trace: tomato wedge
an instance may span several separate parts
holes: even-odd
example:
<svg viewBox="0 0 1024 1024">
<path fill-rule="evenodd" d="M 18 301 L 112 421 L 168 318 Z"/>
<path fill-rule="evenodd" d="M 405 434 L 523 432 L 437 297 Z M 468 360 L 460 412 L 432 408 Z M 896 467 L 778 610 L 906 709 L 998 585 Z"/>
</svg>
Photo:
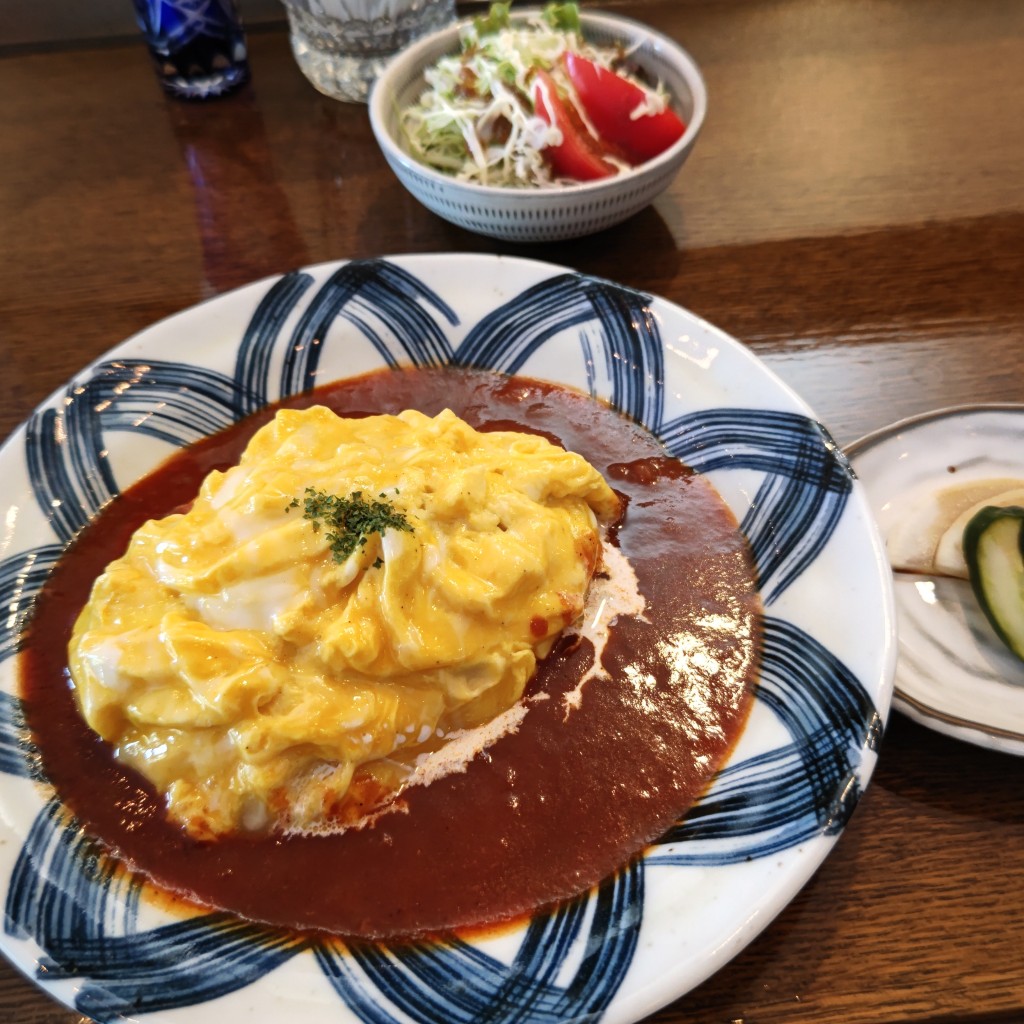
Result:
<svg viewBox="0 0 1024 1024">
<path fill-rule="evenodd" d="M 559 97 L 554 82 L 546 71 L 538 68 L 531 88 L 533 101 L 538 116 L 561 131 L 563 141 L 557 146 L 548 146 L 543 151 L 546 158 L 557 175 L 583 181 L 594 180 L 616 174 L 616 167 L 604 158 L 602 147 L 589 131 L 574 107 Z"/>
<path fill-rule="evenodd" d="M 575 53 L 567 52 L 564 58 L 565 70 L 576 92 L 583 110 L 602 139 L 620 147 L 635 164 L 651 159 L 667 149 L 685 133 L 685 123 L 670 109 L 633 118 L 630 114 L 647 99 L 642 88 L 615 73 Z"/>
</svg>

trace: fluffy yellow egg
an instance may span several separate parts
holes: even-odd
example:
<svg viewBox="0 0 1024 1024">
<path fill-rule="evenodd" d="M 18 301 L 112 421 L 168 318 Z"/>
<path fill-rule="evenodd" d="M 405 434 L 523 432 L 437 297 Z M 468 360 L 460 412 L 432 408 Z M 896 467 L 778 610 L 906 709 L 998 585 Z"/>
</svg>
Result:
<svg viewBox="0 0 1024 1024">
<path fill-rule="evenodd" d="M 436 748 L 451 732 L 479 726 L 512 706 L 560 631 L 579 616 L 601 553 L 600 523 L 616 518 L 619 501 L 598 472 L 582 458 L 530 433 L 478 432 L 450 412 L 345 419 L 322 407 L 282 411 L 254 435 L 237 466 L 208 476 L 190 510 L 145 523 L 96 583 L 74 630 L 68 657 L 77 699 L 88 724 L 165 795 L 169 815 L 197 838 L 248 828 L 318 828 L 353 820 L 400 784 L 422 752 Z M 320 515 L 336 499 L 389 514 L 397 525 L 365 530 L 346 554 L 352 531 Z"/>
</svg>

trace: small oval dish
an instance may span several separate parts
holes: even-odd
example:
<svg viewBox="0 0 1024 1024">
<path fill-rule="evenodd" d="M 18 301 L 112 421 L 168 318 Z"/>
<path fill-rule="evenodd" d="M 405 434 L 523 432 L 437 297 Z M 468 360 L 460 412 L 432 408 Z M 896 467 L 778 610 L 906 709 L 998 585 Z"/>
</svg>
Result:
<svg viewBox="0 0 1024 1024">
<path fill-rule="evenodd" d="M 893 706 L 923 726 L 977 746 L 1024 757 L 1024 664 L 1003 645 L 984 616 L 967 580 L 900 572 L 894 578 L 898 632 L 898 655 Z M 845 448 L 855 472 L 862 483 L 884 539 L 888 537 L 917 504 L 956 481 L 1006 477 L 1024 479 L 1024 456 L 1019 443 L 1024 424 L 1024 404 L 962 406 L 942 409 L 902 420 L 863 437 Z"/>
<path fill-rule="evenodd" d="M 467 230 L 510 242 L 536 242 L 562 240 L 594 233 L 623 221 L 651 203 L 673 180 L 692 150 L 705 118 L 707 102 L 706 86 L 694 60 L 672 40 L 633 20 L 614 15 L 580 12 L 583 38 L 597 45 L 624 47 L 632 64 L 650 80 L 663 82 L 687 128 L 682 136 L 660 155 L 616 176 L 578 184 L 515 188 L 462 181 L 426 166 L 411 155 L 402 137 L 400 112 L 419 98 L 425 88 L 424 71 L 444 55 L 457 51 L 464 22 L 425 37 L 391 60 L 377 81 L 368 102 L 372 128 L 387 161 L 404 186 L 430 211 Z"/>
</svg>

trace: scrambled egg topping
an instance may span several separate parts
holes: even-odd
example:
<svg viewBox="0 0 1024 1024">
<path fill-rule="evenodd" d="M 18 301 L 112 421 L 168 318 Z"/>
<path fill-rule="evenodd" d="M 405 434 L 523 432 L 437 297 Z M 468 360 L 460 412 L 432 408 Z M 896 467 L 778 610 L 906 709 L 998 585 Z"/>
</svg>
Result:
<svg viewBox="0 0 1024 1024">
<path fill-rule="evenodd" d="M 344 419 L 322 406 L 300 411 L 283 410 L 254 436 L 236 467 L 208 475 L 190 511 L 147 522 L 134 534 L 126 554 L 106 568 L 76 624 L 68 655 L 77 698 L 87 723 L 166 796 L 169 816 L 198 838 L 240 829 L 315 829 L 353 822 L 400 784 L 418 755 L 438 747 L 450 732 L 479 726 L 513 705 L 560 630 L 578 617 L 602 553 L 599 524 L 618 514 L 618 500 L 599 473 L 582 458 L 531 434 L 477 431 L 450 412 Z M 358 494 L 387 503 L 410 527 L 373 532 L 340 562 L 332 554 L 329 532 L 302 513 L 307 487 L 342 498 Z"/>
</svg>

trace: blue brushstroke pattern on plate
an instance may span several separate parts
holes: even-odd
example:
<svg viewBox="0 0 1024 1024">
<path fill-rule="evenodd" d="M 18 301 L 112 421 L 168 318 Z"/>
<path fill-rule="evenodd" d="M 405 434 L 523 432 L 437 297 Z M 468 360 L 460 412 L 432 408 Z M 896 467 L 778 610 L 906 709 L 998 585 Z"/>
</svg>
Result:
<svg viewBox="0 0 1024 1024">
<path fill-rule="evenodd" d="M 598 1021 L 620 987 L 637 949 L 647 872 L 687 865 L 717 866 L 765 857 L 844 827 L 861 793 L 861 758 L 878 743 L 882 720 L 859 680 L 820 643 L 793 624 L 767 613 L 763 622 L 763 656 L 758 697 L 784 727 L 788 743 L 725 766 L 703 799 L 640 859 L 586 896 L 535 917 L 525 929 L 514 962 L 505 964 L 463 940 L 395 945 L 302 937 L 214 912 L 147 929 L 139 924 L 142 880 L 111 860 L 53 798 L 39 814 L 21 850 L 5 902 L 5 933 L 34 941 L 43 952 L 36 974 L 41 982 L 76 980 L 75 1009 L 106 1023 L 139 1013 L 194 1006 L 247 986 L 298 954 L 311 955 L 352 1017 L 367 1024 Z M 576 273 L 556 273 L 486 314 L 454 349 L 446 329 L 459 323 L 456 312 L 410 271 L 382 259 L 344 263 L 318 288 L 309 272 L 293 272 L 270 284 L 239 341 L 233 376 L 174 361 L 120 359 L 101 362 L 67 390 L 66 401 L 36 412 L 27 425 L 24 446 L 38 507 L 52 528 L 55 542 L 5 558 L 0 565 L 0 599 L 10 612 L 0 628 L 0 661 L 16 653 L 33 600 L 65 545 L 119 490 L 103 450 L 108 432 L 141 432 L 175 446 L 188 445 L 277 399 L 313 386 L 329 327 L 340 317 L 373 346 L 381 365 L 484 367 L 514 373 L 553 338 L 575 329 L 591 390 L 652 429 L 673 453 L 701 472 L 750 469 L 763 475 L 757 495 L 741 525 L 750 542 L 763 599 L 768 610 L 821 553 L 843 515 L 853 483 L 846 461 L 820 425 L 799 413 L 721 407 L 666 420 L 663 399 L 664 349 L 649 295 Z M 40 776 L 16 697 L 0 695 L 0 771 L 16 776 Z"/>
</svg>

